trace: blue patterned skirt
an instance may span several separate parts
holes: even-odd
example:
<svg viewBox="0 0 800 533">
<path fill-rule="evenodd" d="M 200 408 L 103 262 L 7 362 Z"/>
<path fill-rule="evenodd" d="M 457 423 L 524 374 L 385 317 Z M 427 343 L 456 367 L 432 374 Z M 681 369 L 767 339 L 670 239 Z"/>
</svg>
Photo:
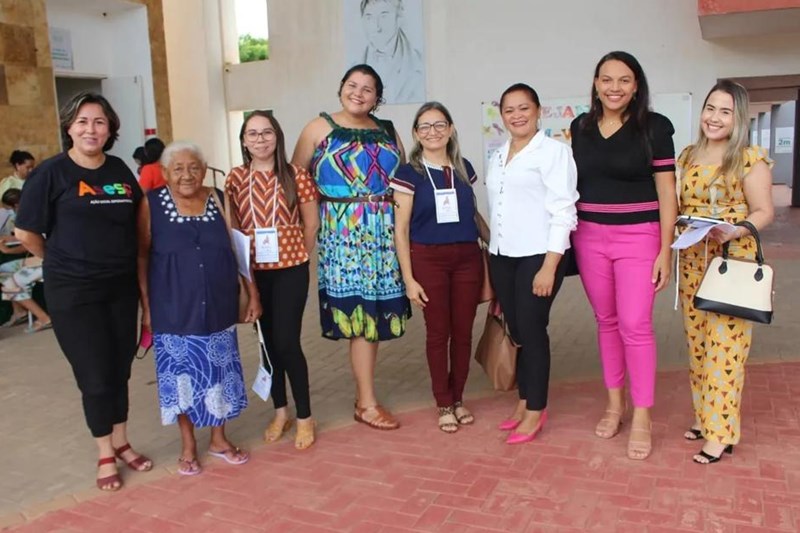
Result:
<svg viewBox="0 0 800 533">
<path fill-rule="evenodd" d="M 227 420 L 237 417 L 247 405 L 247 399 L 235 325 L 224 330 L 208 335 L 178 335 L 154 333 L 154 348 L 162 424 L 166 425 L 175 423 L 179 414 L 187 415 L 195 427 L 220 426 Z"/>
</svg>

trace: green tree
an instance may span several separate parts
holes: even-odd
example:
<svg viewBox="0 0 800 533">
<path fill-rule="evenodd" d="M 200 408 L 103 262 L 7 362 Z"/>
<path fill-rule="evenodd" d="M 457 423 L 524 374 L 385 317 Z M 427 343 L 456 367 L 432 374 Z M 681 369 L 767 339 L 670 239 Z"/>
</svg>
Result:
<svg viewBox="0 0 800 533">
<path fill-rule="evenodd" d="M 249 34 L 244 34 L 239 37 L 239 58 L 242 63 L 255 61 L 266 60 L 269 55 L 269 45 L 267 39 L 254 37 Z"/>
</svg>

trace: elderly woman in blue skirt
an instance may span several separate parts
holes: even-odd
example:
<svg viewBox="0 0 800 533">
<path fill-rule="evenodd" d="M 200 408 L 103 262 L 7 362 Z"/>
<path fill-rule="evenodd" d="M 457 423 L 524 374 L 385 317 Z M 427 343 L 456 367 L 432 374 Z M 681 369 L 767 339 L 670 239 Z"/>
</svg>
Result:
<svg viewBox="0 0 800 533">
<path fill-rule="evenodd" d="M 202 185 L 207 166 L 200 149 L 192 143 L 174 142 L 164 150 L 161 162 L 168 186 L 148 192 L 141 205 L 138 224 L 139 248 L 139 281 L 143 314 L 143 327 L 153 331 L 156 367 L 162 423 L 166 425 L 177 422 L 180 428 L 183 448 L 179 461 L 179 474 L 192 475 L 200 473 L 194 427 L 212 426 L 208 453 L 236 465 L 246 463 L 250 456 L 227 440 L 224 430 L 224 422 L 238 416 L 247 404 L 235 326 L 238 316 L 238 278 L 237 265 L 223 213 L 222 192 Z M 253 283 L 247 283 L 250 299 L 246 320 L 255 321 L 261 313 L 257 289 Z"/>
</svg>

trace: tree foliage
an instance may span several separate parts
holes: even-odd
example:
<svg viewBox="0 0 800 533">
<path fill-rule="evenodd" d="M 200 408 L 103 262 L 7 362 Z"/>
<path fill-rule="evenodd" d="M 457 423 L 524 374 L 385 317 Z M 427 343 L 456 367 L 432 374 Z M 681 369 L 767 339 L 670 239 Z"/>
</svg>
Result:
<svg viewBox="0 0 800 533">
<path fill-rule="evenodd" d="M 264 60 L 268 59 L 269 53 L 269 44 L 267 39 L 254 37 L 249 34 L 244 34 L 239 37 L 239 57 L 241 63 Z"/>
</svg>

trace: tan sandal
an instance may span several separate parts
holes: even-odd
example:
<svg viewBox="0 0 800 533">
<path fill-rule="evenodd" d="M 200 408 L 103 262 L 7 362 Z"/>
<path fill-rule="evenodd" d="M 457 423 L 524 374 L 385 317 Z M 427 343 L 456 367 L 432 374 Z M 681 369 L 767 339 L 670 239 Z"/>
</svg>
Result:
<svg viewBox="0 0 800 533">
<path fill-rule="evenodd" d="M 462 401 L 454 402 L 454 413 L 457 420 L 459 424 L 464 425 L 469 425 L 474 423 L 474 417 L 472 413 L 465 407 L 464 407 Z"/>
<path fill-rule="evenodd" d="M 611 439 L 619 433 L 621 427 L 625 409 L 624 408 L 620 411 L 608 409 L 604 412 L 603 416 L 596 426 L 595 431 L 596 436 L 605 439 Z"/>
<path fill-rule="evenodd" d="M 459 423 L 452 405 L 447 407 L 439 407 L 438 412 L 439 416 L 438 421 L 438 426 L 441 431 L 452 434 L 459 430 Z"/>
<path fill-rule="evenodd" d="M 268 426 L 264 433 L 264 442 L 271 443 L 278 441 L 283 435 L 287 431 L 291 428 L 292 420 L 290 419 L 285 420 L 282 424 L 277 419 L 273 419 Z"/>
<path fill-rule="evenodd" d="M 394 416 L 387 410 L 380 405 L 365 407 L 356 407 L 354 413 L 354 420 L 367 425 L 375 429 L 384 430 L 392 430 L 400 428 L 400 424 Z M 370 418 L 366 418 L 365 414 L 375 411 L 376 415 Z"/>
<path fill-rule="evenodd" d="M 652 440 L 651 433 L 652 423 L 646 428 L 642 428 L 632 427 L 630 433 L 627 451 L 628 458 L 635 460 L 643 460 L 649 457 L 652 450 Z M 641 439 L 635 439 L 633 438 L 635 434 L 643 435 L 646 437 Z"/>
<path fill-rule="evenodd" d="M 296 427 L 295 442 L 295 448 L 299 450 L 305 450 L 315 443 L 315 428 L 316 424 L 313 419 L 306 422 L 298 419 Z"/>
</svg>

